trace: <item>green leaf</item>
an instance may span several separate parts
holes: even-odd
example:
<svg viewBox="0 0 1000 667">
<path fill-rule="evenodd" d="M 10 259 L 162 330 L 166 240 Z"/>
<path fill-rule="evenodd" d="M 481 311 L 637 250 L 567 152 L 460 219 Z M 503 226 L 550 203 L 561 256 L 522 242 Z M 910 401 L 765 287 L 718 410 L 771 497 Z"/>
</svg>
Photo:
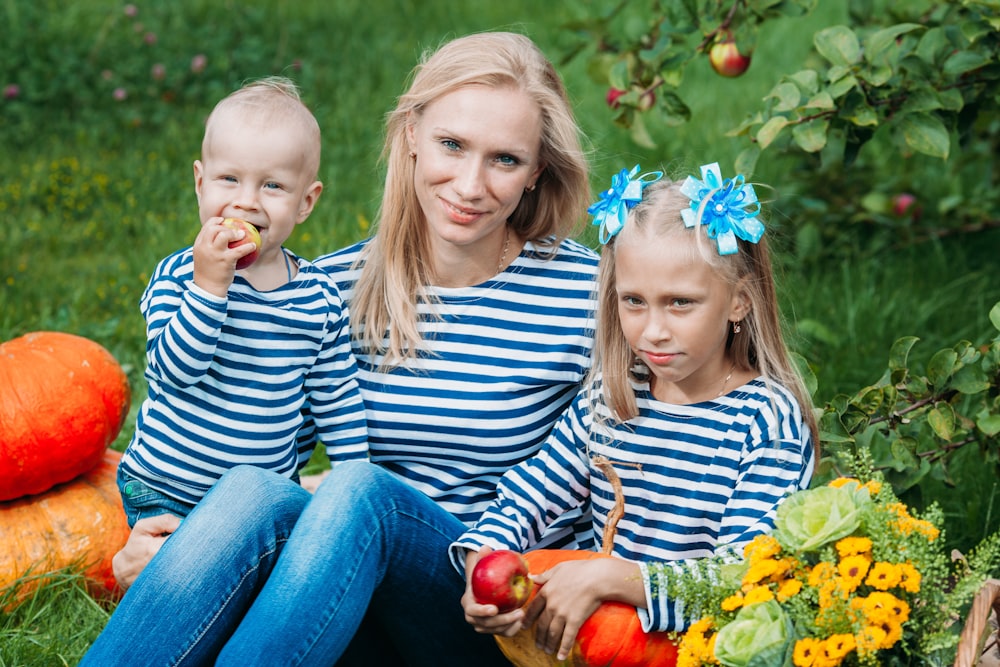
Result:
<svg viewBox="0 0 1000 667">
<path fill-rule="evenodd" d="M 897 38 L 902 35 L 914 30 L 924 28 L 920 24 L 912 23 L 901 23 L 878 31 L 869 35 L 865 41 L 864 55 L 867 61 L 873 63 L 880 60 L 884 60 L 883 56 L 888 49 L 895 46 Z"/>
<path fill-rule="evenodd" d="M 836 79 L 831 79 L 831 84 L 826 90 L 833 99 L 838 99 L 853 90 L 858 86 L 858 82 L 856 78 L 853 74 L 848 74 Z"/>
<path fill-rule="evenodd" d="M 890 447 L 890 451 L 893 461 L 893 468 L 901 472 L 907 469 L 919 466 L 919 461 L 910 448 L 915 446 L 916 442 L 911 438 L 899 438 L 891 442 Z"/>
<path fill-rule="evenodd" d="M 990 388 L 991 384 L 985 373 L 979 365 L 967 365 L 960 368 L 954 375 L 950 386 L 961 393 L 970 395 L 975 394 L 985 391 Z"/>
<path fill-rule="evenodd" d="M 991 322 L 996 329 L 1000 332 L 1000 302 L 997 302 L 990 311 L 989 316 Z"/>
<path fill-rule="evenodd" d="M 798 372 L 810 396 L 815 394 L 818 384 L 816 376 L 805 357 L 795 352 L 790 353 L 791 360 Z"/>
<path fill-rule="evenodd" d="M 609 83 L 611 87 L 621 90 L 629 90 L 631 79 L 627 60 L 623 59 L 619 59 L 609 70 Z"/>
<path fill-rule="evenodd" d="M 760 147 L 753 143 L 751 146 L 740 152 L 735 161 L 735 169 L 736 173 L 744 174 L 749 179 L 753 174 L 755 170 L 757 161 L 760 155 L 761 151 Z"/>
<path fill-rule="evenodd" d="M 783 116 L 775 116 L 768 120 L 759 130 L 756 137 L 761 149 L 764 149 L 771 144 L 783 128 L 787 126 L 789 120 Z"/>
<path fill-rule="evenodd" d="M 950 147 L 950 139 L 948 131 L 940 119 L 928 113 L 914 113 L 903 116 L 899 124 L 900 130 L 907 145 L 917 152 L 947 160 Z"/>
<path fill-rule="evenodd" d="M 819 92 L 811 97 L 806 104 L 805 108 L 811 109 L 830 110 L 837 108 L 833 98 L 828 91 L 824 90 Z"/>
<path fill-rule="evenodd" d="M 792 134 L 794 141 L 805 151 L 811 153 L 818 152 L 825 146 L 829 127 L 829 120 L 823 119 L 806 123 L 798 124 L 793 127 Z"/>
<path fill-rule="evenodd" d="M 813 95 L 819 91 L 819 74 L 814 70 L 809 69 L 802 70 L 786 77 L 798 86 L 801 91 L 807 95 Z"/>
<path fill-rule="evenodd" d="M 799 89 L 794 83 L 788 82 L 783 82 L 775 86 L 764 100 L 773 98 L 777 100 L 776 104 L 773 110 L 779 112 L 791 111 L 795 109 L 799 106 L 801 99 L 801 94 Z"/>
<path fill-rule="evenodd" d="M 655 148 L 656 145 L 646 128 L 641 114 L 637 113 L 634 117 L 630 130 L 630 134 L 633 141 L 637 144 L 646 148 Z"/>
<path fill-rule="evenodd" d="M 932 408 L 928 413 L 927 419 L 928 423 L 936 435 L 943 440 L 950 442 L 953 437 L 955 425 L 955 415 L 951 406 L 946 403 L 939 403 L 936 407 Z"/>
<path fill-rule="evenodd" d="M 818 52 L 832 64 L 836 66 L 850 66 L 859 62 L 861 58 L 861 48 L 857 36 L 848 26 L 838 25 L 820 31 L 814 35 L 814 44 Z"/>
<path fill-rule="evenodd" d="M 957 359 L 957 353 L 953 350 L 949 348 L 943 349 L 934 354 L 928 363 L 927 370 L 928 379 L 933 386 L 937 389 L 941 389 L 946 385 L 954 370 Z"/>
<path fill-rule="evenodd" d="M 918 342 L 919 338 L 914 336 L 908 336 L 896 340 L 890 349 L 888 366 L 890 370 L 904 370 L 907 368 L 908 356 L 914 345 Z"/>
<path fill-rule="evenodd" d="M 945 62 L 943 68 L 944 73 L 953 76 L 958 76 L 986 65 L 991 61 L 983 54 L 978 52 L 963 50 L 952 54 Z"/>
<path fill-rule="evenodd" d="M 976 424 L 977 428 L 986 435 L 991 437 L 1000 434 L 1000 414 L 991 414 L 989 411 L 985 410 L 977 415 Z"/>
</svg>

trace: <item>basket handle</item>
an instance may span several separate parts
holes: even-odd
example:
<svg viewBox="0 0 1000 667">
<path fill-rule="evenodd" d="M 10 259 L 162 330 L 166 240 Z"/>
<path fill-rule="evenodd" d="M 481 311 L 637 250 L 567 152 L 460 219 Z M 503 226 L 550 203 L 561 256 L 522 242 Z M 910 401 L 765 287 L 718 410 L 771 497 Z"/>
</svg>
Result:
<svg viewBox="0 0 1000 667">
<path fill-rule="evenodd" d="M 991 611 L 995 610 L 1000 618 L 1000 579 L 990 579 L 985 582 L 982 588 L 973 600 L 957 649 L 956 658 L 953 667 L 973 667 L 978 664 L 982 649 L 981 640 L 989 619 Z"/>
</svg>

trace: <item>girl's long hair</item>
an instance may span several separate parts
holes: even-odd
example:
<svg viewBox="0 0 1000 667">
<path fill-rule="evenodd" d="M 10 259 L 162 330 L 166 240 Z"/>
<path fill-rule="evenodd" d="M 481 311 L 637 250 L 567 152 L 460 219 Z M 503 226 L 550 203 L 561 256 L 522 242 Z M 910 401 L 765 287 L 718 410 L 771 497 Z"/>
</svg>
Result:
<svg viewBox="0 0 1000 667">
<path fill-rule="evenodd" d="M 418 302 L 429 299 L 422 291 L 429 281 L 427 225 L 414 188 L 414 161 L 409 154 L 407 128 L 429 103 L 463 86 L 476 85 L 524 90 L 537 104 L 542 118 L 540 161 L 544 168 L 533 191 L 526 192 L 507 223 L 519 237 L 551 249 L 575 232 L 590 199 L 587 163 L 565 88 L 553 66 L 529 38 L 516 33 L 488 32 L 456 39 L 425 55 L 412 74 L 412 83 L 388 117 L 382 158 L 387 168 L 384 193 L 374 235 L 358 260 L 363 266 L 351 305 L 351 328 L 354 336 L 372 355 L 383 355 L 382 366 L 394 366 L 416 356 L 422 339 L 418 330 Z"/>
</svg>

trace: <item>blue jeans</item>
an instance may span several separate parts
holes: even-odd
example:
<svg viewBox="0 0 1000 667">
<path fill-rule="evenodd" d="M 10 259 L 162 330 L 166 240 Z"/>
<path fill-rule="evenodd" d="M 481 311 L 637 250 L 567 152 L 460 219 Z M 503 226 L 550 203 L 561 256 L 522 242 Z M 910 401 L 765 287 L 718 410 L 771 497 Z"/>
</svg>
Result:
<svg viewBox="0 0 1000 667">
<path fill-rule="evenodd" d="M 384 644 L 392 643 L 407 665 L 507 665 L 491 636 L 477 634 L 465 621 L 460 603 L 465 582 L 448 561 L 447 546 L 466 528 L 459 520 L 398 478 L 368 462 L 351 462 L 336 466 L 311 499 L 306 491 L 275 474 L 242 466 L 227 473 L 195 508 L 129 590 L 81 665 L 210 665 L 320 665 L 330 667 L 342 656 L 358 664 L 384 664 Z M 366 628 L 379 627 L 385 632 L 380 641 L 349 644 L 364 618 Z"/>
<path fill-rule="evenodd" d="M 129 527 L 132 528 L 139 519 L 152 517 L 163 514 L 172 514 L 180 518 L 184 517 L 193 509 L 193 505 L 174 499 L 161 492 L 150 487 L 143 481 L 126 472 L 123 468 L 119 466 L 116 479 Z"/>
</svg>

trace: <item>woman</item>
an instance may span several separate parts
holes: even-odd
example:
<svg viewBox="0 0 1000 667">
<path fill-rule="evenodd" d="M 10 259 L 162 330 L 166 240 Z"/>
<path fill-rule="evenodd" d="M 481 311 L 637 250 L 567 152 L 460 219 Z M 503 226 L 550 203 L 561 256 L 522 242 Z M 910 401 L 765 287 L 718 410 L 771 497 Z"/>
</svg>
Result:
<svg viewBox="0 0 1000 667">
<path fill-rule="evenodd" d="M 476 634 L 465 622 L 460 602 L 465 583 L 448 562 L 448 547 L 491 502 L 501 473 L 536 451 L 587 373 L 592 342 L 596 254 L 568 238 L 589 202 L 586 162 L 563 85 L 551 64 L 526 36 L 488 32 L 448 42 L 417 67 L 410 87 L 389 117 L 384 155 L 387 164 L 386 187 L 375 237 L 316 262 L 334 276 L 351 311 L 352 337 L 368 419 L 372 462 L 337 465 L 313 496 L 284 479 L 254 468 L 237 468 L 222 478 L 136 580 L 83 664 L 316 664 L 505 664 L 490 637 Z M 569 518 L 546 533 L 545 545 L 590 544 L 587 524 Z M 364 627 L 347 649 L 364 618 Z"/>
</svg>

